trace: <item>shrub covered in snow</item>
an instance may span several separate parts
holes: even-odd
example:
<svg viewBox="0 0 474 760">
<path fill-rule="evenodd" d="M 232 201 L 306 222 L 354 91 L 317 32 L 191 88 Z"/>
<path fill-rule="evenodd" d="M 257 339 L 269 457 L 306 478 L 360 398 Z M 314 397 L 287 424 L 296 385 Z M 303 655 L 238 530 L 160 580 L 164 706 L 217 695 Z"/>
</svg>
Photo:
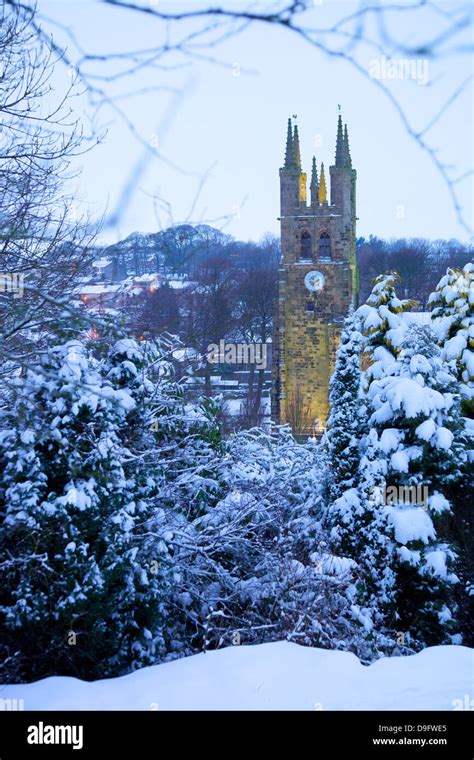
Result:
<svg viewBox="0 0 474 760">
<path fill-rule="evenodd" d="M 71 673 L 91 677 L 156 661 L 164 647 L 163 628 L 164 599 L 171 582 L 167 544 L 158 527 L 162 520 L 153 509 L 156 536 L 153 541 L 137 541 L 142 526 L 149 516 L 155 483 L 141 479 L 133 468 L 133 457 L 124 440 L 137 403 L 127 387 L 117 388 L 101 375 L 97 364 L 78 340 L 51 348 L 39 363 L 14 381 L 15 400 L 11 408 L 2 412 L 0 423 L 0 542 L 4 583 L 0 591 L 0 612 L 2 619 L 2 651 L 6 672 L 27 679 L 54 672 Z M 150 572 L 151 562 L 156 563 L 157 573 Z"/>
<path fill-rule="evenodd" d="M 469 417 L 474 418 L 474 264 L 468 262 L 463 269 L 449 269 L 439 282 L 435 291 L 430 296 L 429 301 L 432 306 L 433 325 L 439 342 L 442 348 L 442 357 L 445 361 L 454 363 L 458 378 L 461 384 L 460 389 L 463 399 L 464 407 Z"/>
</svg>

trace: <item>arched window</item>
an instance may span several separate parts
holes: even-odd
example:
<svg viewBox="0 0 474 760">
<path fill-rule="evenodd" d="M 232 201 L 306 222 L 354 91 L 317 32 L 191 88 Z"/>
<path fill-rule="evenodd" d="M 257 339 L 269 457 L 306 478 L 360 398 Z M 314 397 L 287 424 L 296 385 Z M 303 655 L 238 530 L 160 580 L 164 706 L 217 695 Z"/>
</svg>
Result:
<svg viewBox="0 0 474 760">
<path fill-rule="evenodd" d="M 331 258 L 331 246 L 330 237 L 328 233 L 324 232 L 320 235 L 319 242 L 319 259 L 327 259 Z"/>
<path fill-rule="evenodd" d="M 300 259 L 312 259 L 312 245 L 311 236 L 308 231 L 303 231 L 301 235 L 300 248 Z"/>
</svg>

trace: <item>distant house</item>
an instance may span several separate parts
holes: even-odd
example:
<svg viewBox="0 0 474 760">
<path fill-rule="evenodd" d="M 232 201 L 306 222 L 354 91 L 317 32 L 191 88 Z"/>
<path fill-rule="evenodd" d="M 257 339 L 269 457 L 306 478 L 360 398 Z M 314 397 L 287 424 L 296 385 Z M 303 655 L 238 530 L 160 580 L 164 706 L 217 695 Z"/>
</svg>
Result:
<svg viewBox="0 0 474 760">
<path fill-rule="evenodd" d="M 155 273 L 146 273 L 141 275 L 133 277 L 133 286 L 134 290 L 138 288 L 138 292 L 153 292 L 159 288 L 162 283 L 162 278 L 159 274 Z"/>
<path fill-rule="evenodd" d="M 76 291 L 81 301 L 88 307 L 101 308 L 117 308 L 123 306 L 129 290 L 121 284 L 105 284 L 85 284 L 79 287 Z"/>
<path fill-rule="evenodd" d="M 109 257 L 103 256 L 92 263 L 92 275 L 95 280 L 109 281 L 116 282 L 122 281 L 127 277 L 126 264 L 122 257 L 115 256 Z"/>
<path fill-rule="evenodd" d="M 100 258 L 92 263 L 92 268 L 94 279 L 109 280 L 113 279 L 114 275 L 114 263 L 111 259 L 105 258 Z"/>
<path fill-rule="evenodd" d="M 121 282 L 128 296 L 133 297 L 155 292 L 162 284 L 162 277 L 154 272 L 150 274 L 145 274 L 137 276 L 130 276 Z"/>
</svg>

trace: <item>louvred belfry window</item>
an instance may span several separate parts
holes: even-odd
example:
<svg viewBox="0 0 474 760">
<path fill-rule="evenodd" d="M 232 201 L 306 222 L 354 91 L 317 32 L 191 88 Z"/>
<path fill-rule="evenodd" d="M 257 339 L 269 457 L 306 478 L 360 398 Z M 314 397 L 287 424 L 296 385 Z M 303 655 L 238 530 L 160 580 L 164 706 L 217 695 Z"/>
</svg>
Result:
<svg viewBox="0 0 474 760">
<path fill-rule="evenodd" d="M 311 236 L 309 232 L 303 231 L 301 235 L 300 248 L 300 259 L 312 259 L 312 245 Z"/>
<path fill-rule="evenodd" d="M 326 259 L 331 258 L 331 243 L 329 233 L 323 232 L 319 239 L 319 259 Z"/>
</svg>

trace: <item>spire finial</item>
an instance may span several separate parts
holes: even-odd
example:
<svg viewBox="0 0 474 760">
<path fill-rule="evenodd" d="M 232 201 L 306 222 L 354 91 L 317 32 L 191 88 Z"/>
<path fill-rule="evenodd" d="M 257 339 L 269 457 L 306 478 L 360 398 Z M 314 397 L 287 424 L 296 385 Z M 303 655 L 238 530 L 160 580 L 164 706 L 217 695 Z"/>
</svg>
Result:
<svg viewBox="0 0 474 760">
<path fill-rule="evenodd" d="M 318 206 L 318 178 L 316 160 L 313 155 L 312 162 L 312 169 L 310 186 L 311 200 L 311 206 Z"/>
<path fill-rule="evenodd" d="M 320 178 L 318 194 L 319 205 L 320 204 L 327 202 L 327 196 L 325 176 L 324 169 L 324 164 L 322 163 L 321 165 Z"/>
</svg>

